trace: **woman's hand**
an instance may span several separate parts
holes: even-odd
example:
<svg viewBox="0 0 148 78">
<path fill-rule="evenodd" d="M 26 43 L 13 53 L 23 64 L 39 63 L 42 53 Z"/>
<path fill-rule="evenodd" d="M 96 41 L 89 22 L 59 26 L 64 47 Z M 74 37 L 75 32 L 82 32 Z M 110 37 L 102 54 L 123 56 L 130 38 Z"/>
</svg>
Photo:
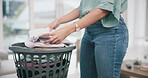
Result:
<svg viewBox="0 0 148 78">
<path fill-rule="evenodd" d="M 51 39 L 48 40 L 43 43 L 47 43 L 58 44 L 61 42 L 69 35 L 73 32 L 75 31 L 75 26 L 72 24 L 71 26 L 67 26 L 60 29 L 56 30 L 55 31 L 50 33 L 44 34 L 41 36 L 52 36 Z"/>
<path fill-rule="evenodd" d="M 60 19 L 61 18 L 57 19 L 45 27 L 49 27 L 51 29 L 55 29 L 60 26 Z"/>
</svg>

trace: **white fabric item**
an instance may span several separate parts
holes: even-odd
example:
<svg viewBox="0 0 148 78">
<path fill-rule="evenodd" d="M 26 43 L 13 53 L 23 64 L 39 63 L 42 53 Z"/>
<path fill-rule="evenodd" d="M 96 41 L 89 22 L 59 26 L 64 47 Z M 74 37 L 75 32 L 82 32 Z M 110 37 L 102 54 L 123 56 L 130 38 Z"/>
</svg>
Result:
<svg viewBox="0 0 148 78">
<path fill-rule="evenodd" d="M 52 44 L 40 42 L 32 42 L 29 41 L 25 42 L 25 45 L 30 48 L 37 47 L 65 47 L 65 44 L 62 43 L 58 44 Z"/>
<path fill-rule="evenodd" d="M 63 43 L 71 43 L 67 40 L 65 40 L 60 43 L 61 44 L 57 44 L 43 43 L 42 39 L 41 41 L 37 41 L 42 34 L 49 33 L 53 31 L 48 28 L 39 28 L 41 29 L 36 29 L 29 31 L 29 40 L 25 42 L 25 46 L 30 48 L 37 47 L 65 47 L 67 46 Z"/>
<path fill-rule="evenodd" d="M 29 41 L 34 42 L 36 42 L 40 36 L 40 35 L 52 32 L 53 31 L 49 28 L 40 28 L 38 29 L 34 29 L 29 31 Z"/>
</svg>

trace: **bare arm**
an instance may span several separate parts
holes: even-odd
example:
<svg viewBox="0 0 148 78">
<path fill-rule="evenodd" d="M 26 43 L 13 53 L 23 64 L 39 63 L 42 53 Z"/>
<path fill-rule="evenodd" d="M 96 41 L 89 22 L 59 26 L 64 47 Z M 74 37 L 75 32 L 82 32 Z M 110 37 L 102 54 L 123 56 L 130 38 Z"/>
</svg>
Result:
<svg viewBox="0 0 148 78">
<path fill-rule="evenodd" d="M 75 9 L 69 13 L 59 18 L 60 25 L 61 24 L 63 24 L 71 21 L 77 19 L 80 15 L 80 13 L 77 8 Z"/>
<path fill-rule="evenodd" d="M 107 10 L 102 10 L 102 9 L 97 8 L 91 11 L 92 11 L 76 22 L 78 24 L 81 29 L 85 28 L 85 27 L 87 27 L 101 19 L 104 17 L 108 14 L 108 11 Z M 75 32 L 75 25 L 73 24 L 69 25 L 72 26 L 71 28 L 73 29 L 71 29 L 72 31 L 71 31 L 71 34 L 72 32 Z M 72 27 L 73 27 L 73 28 Z"/>
<path fill-rule="evenodd" d="M 80 13 L 77 8 L 75 9 L 69 13 L 57 19 L 45 27 L 48 27 L 52 29 L 54 29 L 58 27 L 59 26 L 61 25 L 59 24 L 63 24 L 71 21 L 78 18 L 80 15 Z"/>
<path fill-rule="evenodd" d="M 108 13 L 108 11 L 97 8 L 93 10 L 82 18 L 81 19 L 77 21 L 77 23 L 81 29 L 89 26 L 99 20 L 106 16 Z M 67 36 L 74 32 L 75 32 L 75 27 L 76 29 L 75 24 L 71 24 L 67 26 L 66 26 L 51 33 L 45 34 L 42 36 L 52 36 L 52 38 L 44 42 L 47 43 L 45 42 L 54 43 L 59 43 L 64 40 Z"/>
</svg>

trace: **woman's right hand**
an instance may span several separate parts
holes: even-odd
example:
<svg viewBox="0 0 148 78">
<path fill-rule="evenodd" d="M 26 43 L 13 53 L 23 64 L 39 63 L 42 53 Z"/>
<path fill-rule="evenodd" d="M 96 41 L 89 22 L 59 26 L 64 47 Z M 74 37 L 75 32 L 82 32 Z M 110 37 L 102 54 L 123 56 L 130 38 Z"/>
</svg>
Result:
<svg viewBox="0 0 148 78">
<path fill-rule="evenodd" d="M 52 22 L 45 27 L 47 27 L 51 29 L 55 29 L 60 26 L 60 19 L 56 19 L 56 20 Z"/>
</svg>

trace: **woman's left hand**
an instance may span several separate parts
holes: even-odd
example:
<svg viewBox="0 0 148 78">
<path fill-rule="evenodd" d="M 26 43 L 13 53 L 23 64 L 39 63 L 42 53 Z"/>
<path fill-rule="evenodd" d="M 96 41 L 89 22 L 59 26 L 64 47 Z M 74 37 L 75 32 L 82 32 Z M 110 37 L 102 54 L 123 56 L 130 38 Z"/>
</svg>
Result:
<svg viewBox="0 0 148 78">
<path fill-rule="evenodd" d="M 53 32 L 41 35 L 42 36 L 52 36 L 50 39 L 45 41 L 44 43 L 58 44 L 62 41 L 69 35 L 74 31 L 71 30 L 75 29 L 71 26 L 66 26 L 68 27 L 64 27 L 60 29 L 56 30 Z"/>
</svg>

